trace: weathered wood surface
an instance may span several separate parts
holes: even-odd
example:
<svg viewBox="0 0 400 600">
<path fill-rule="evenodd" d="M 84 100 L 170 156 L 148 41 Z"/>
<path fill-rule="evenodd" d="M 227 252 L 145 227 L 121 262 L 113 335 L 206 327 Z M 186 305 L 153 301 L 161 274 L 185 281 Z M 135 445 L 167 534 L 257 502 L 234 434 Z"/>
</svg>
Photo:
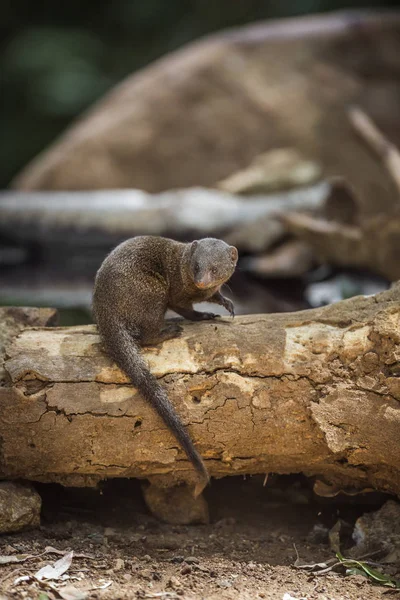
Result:
<svg viewBox="0 0 400 600">
<path fill-rule="evenodd" d="M 51 308 L 21 307 L 0 307 L 0 387 L 6 378 L 6 373 L 4 369 L 4 355 L 5 349 L 14 337 L 21 331 L 27 327 L 42 326 L 51 326 L 57 324 L 58 315 L 56 310 Z"/>
<path fill-rule="evenodd" d="M 375 488 L 400 494 L 400 284 L 391 290 L 370 298 L 359 297 L 320 309 L 288 314 L 248 316 L 211 322 L 185 324 L 182 337 L 144 351 L 151 369 L 167 388 L 172 401 L 188 426 L 212 476 L 276 472 L 280 473 L 301 472 L 343 489 Z M 160 486 L 191 480 L 193 471 L 184 454 L 156 414 L 137 394 L 125 377 L 103 352 L 94 326 L 67 328 L 29 328 L 20 333 L 8 349 L 5 366 L 11 383 L 0 389 L 1 476 L 78 485 L 91 485 L 104 478 L 121 477 L 146 478 Z"/>
</svg>

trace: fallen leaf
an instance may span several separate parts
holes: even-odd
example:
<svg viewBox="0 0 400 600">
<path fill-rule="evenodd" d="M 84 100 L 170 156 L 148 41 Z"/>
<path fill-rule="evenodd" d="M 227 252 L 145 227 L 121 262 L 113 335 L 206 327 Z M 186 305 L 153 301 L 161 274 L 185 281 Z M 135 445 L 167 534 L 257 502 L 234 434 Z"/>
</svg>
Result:
<svg viewBox="0 0 400 600">
<path fill-rule="evenodd" d="M 14 581 L 14 585 L 19 585 L 21 582 L 28 581 L 31 579 L 31 576 L 29 575 L 25 576 L 21 576 L 15 579 Z"/>
<path fill-rule="evenodd" d="M 376 583 L 396 589 L 400 589 L 400 582 L 392 577 L 382 573 L 374 568 L 371 567 L 369 561 L 362 561 L 351 559 L 347 559 L 338 551 L 337 557 L 342 565 L 346 568 L 346 572 L 349 574 L 354 574 L 355 570 L 357 573 L 360 571 Z"/>
<path fill-rule="evenodd" d="M 65 555 L 65 551 L 61 550 L 59 550 L 51 546 L 47 546 L 43 554 L 47 553 L 51 553 L 59 555 Z M 92 555 L 90 555 L 83 553 L 74 553 L 74 557 L 77 558 L 85 558 L 93 560 L 96 558 Z"/>
<path fill-rule="evenodd" d="M 328 565 L 335 563 L 337 564 L 337 559 L 330 559 L 325 562 L 305 563 L 301 563 L 299 555 L 296 545 L 294 543 L 294 548 L 297 557 L 295 563 L 294 561 L 294 566 L 299 569 L 303 569 L 312 571 L 316 571 L 329 569 L 333 568 Z"/>
<path fill-rule="evenodd" d="M 44 551 L 36 555 L 32 554 L 22 554 L 4 555 L 0 555 L 0 565 L 4 565 L 8 564 L 25 562 L 26 560 L 39 558 L 46 554 L 56 554 L 64 556 L 66 551 L 59 550 L 51 546 L 47 546 Z M 91 560 L 95 560 L 93 556 L 86 554 L 74 554 L 75 558 L 86 558 Z"/>
<path fill-rule="evenodd" d="M 99 586 L 92 587 L 91 590 L 100 590 L 105 589 L 110 586 L 111 586 L 113 582 L 111 581 L 106 581 L 106 582 Z"/>
<path fill-rule="evenodd" d="M 299 569 L 303 569 L 313 571 L 321 569 L 325 569 L 329 568 L 328 562 L 313 563 L 307 564 L 302 564 L 300 561 L 296 560 L 294 564 L 295 567 Z M 336 563 L 337 565 L 337 561 L 335 561 Z"/>
<path fill-rule="evenodd" d="M 86 592 L 77 588 L 73 586 L 66 586 L 66 587 L 59 589 L 58 592 L 62 599 L 65 600 L 85 600 L 88 596 L 87 592 Z"/>
<path fill-rule="evenodd" d="M 66 554 L 52 565 L 47 565 L 39 570 L 34 576 L 37 580 L 48 579 L 46 580 L 55 579 L 59 579 L 69 568 L 71 564 L 74 553 L 72 551 Z"/>
<path fill-rule="evenodd" d="M 33 557 L 33 555 L 23 554 L 21 555 L 6 555 L 0 556 L 0 565 L 4 565 L 6 564 L 23 562 L 29 558 Z"/>
</svg>

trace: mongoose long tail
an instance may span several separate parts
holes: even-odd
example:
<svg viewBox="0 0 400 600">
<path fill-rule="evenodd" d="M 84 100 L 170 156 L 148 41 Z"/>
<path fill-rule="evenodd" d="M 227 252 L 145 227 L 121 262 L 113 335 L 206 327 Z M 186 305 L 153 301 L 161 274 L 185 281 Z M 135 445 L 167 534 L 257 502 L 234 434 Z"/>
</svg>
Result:
<svg viewBox="0 0 400 600">
<path fill-rule="evenodd" d="M 183 448 L 196 470 L 204 481 L 209 482 L 209 475 L 202 459 L 180 419 L 169 400 L 165 390 L 150 372 L 140 352 L 140 345 L 133 335 L 120 323 L 114 324 L 112 335 L 107 335 L 106 343 L 108 351 L 117 364 L 129 377 L 134 385 L 145 399 L 152 405 Z M 110 329 L 111 324 L 109 321 L 106 328 Z"/>
</svg>

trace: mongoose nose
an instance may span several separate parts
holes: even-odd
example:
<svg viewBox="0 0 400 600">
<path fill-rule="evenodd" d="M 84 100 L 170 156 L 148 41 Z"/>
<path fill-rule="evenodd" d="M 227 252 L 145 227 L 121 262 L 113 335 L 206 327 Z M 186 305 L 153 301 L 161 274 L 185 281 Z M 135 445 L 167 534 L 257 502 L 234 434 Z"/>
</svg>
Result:
<svg viewBox="0 0 400 600">
<path fill-rule="evenodd" d="M 213 282 L 211 277 L 210 274 L 204 274 L 201 279 L 197 280 L 195 280 L 195 284 L 197 288 L 203 289 L 209 287 Z"/>
</svg>

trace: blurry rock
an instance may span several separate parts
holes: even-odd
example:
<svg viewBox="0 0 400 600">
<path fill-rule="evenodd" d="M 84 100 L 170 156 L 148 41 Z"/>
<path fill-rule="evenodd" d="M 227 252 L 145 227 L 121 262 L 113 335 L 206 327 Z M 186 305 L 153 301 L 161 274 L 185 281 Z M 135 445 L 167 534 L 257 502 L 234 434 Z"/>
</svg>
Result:
<svg viewBox="0 0 400 600">
<path fill-rule="evenodd" d="M 190 487 L 183 485 L 168 488 L 164 488 L 153 485 L 146 485 L 142 488 L 145 501 L 149 509 L 157 518 L 168 523 L 184 525 L 194 523 L 201 523 L 205 524 L 209 522 L 208 506 L 202 494 L 194 498 L 193 491 Z"/>
<path fill-rule="evenodd" d="M 307 536 L 307 541 L 316 544 L 327 544 L 329 541 L 329 530 L 326 526 L 321 523 L 316 523 L 313 527 Z"/>
<path fill-rule="evenodd" d="M 41 498 L 33 487 L 12 482 L 0 482 L 0 533 L 16 532 L 28 528 L 38 527 L 40 523 Z"/>
<path fill-rule="evenodd" d="M 347 181 L 340 177 L 333 177 L 329 179 L 330 191 L 322 211 L 325 218 L 329 221 L 333 221 L 350 225 L 354 225 L 358 224 L 360 215 L 360 200 L 355 193 Z"/>
<path fill-rule="evenodd" d="M 291 147 L 322 167 L 324 175 L 341 175 L 353 185 L 366 213 L 384 210 L 394 202 L 393 186 L 387 180 L 387 173 L 355 133 L 346 116 L 348 104 L 358 104 L 385 130 L 393 133 L 392 142 L 399 144 L 398 109 L 400 102 L 400 13 L 378 13 L 353 11 L 256 24 L 217 34 L 191 44 L 164 58 L 126 79 L 78 121 L 48 150 L 34 160 L 14 181 L 14 186 L 23 189 L 93 189 L 130 187 L 155 192 L 168 189 L 198 185 L 211 186 L 248 165 L 257 155 L 276 148 Z"/>
<path fill-rule="evenodd" d="M 314 185 L 268 195 L 253 195 L 245 200 L 242 206 L 242 217 L 225 232 L 222 236 L 227 243 L 237 246 L 240 250 L 253 253 L 261 252 L 268 249 L 288 234 L 280 216 L 299 211 L 303 213 L 320 214 L 324 211 L 325 204 L 332 193 L 332 185 L 326 181 Z M 252 213 L 255 209 L 254 204 L 262 208 L 255 217 Z"/>
<path fill-rule="evenodd" d="M 226 234 L 224 238 L 226 242 L 239 248 L 247 252 L 254 253 L 262 252 L 266 250 L 283 238 L 286 232 L 284 225 L 280 221 L 271 214 L 266 216 L 262 216 L 252 221 L 242 223 Z"/>
<path fill-rule="evenodd" d="M 367 270 L 391 281 L 397 281 L 400 277 L 400 264 L 398 259 L 400 250 L 400 215 L 382 214 L 364 220 L 361 226 L 353 226 L 340 223 L 302 213 L 288 212 L 281 217 L 288 231 L 308 244 L 319 261 L 336 266 Z"/>
<path fill-rule="evenodd" d="M 241 170 L 218 183 L 219 188 L 230 193 L 247 195 L 268 193 L 272 191 L 285 190 L 315 183 L 321 178 L 321 169 L 318 164 L 302 157 L 294 148 L 282 148 L 258 155 L 247 168 Z"/>
<path fill-rule="evenodd" d="M 352 537 L 356 545 L 352 550 L 352 556 L 359 556 L 376 550 L 383 549 L 391 554 L 397 553 L 400 562 L 400 503 L 389 499 L 378 511 L 364 514 L 356 521 Z"/>
<path fill-rule="evenodd" d="M 340 539 L 342 527 L 342 522 L 339 518 L 334 525 L 329 531 L 328 534 L 329 544 L 332 550 L 336 553 L 340 553 L 341 551 L 340 543 L 341 541 Z"/>
<path fill-rule="evenodd" d="M 311 249 L 305 244 L 298 240 L 291 240 L 265 255 L 257 255 L 251 256 L 241 261 L 241 268 L 244 270 L 256 275 L 267 278 L 276 277 L 297 277 L 301 276 L 309 270 L 314 264 L 314 258 Z"/>
</svg>

